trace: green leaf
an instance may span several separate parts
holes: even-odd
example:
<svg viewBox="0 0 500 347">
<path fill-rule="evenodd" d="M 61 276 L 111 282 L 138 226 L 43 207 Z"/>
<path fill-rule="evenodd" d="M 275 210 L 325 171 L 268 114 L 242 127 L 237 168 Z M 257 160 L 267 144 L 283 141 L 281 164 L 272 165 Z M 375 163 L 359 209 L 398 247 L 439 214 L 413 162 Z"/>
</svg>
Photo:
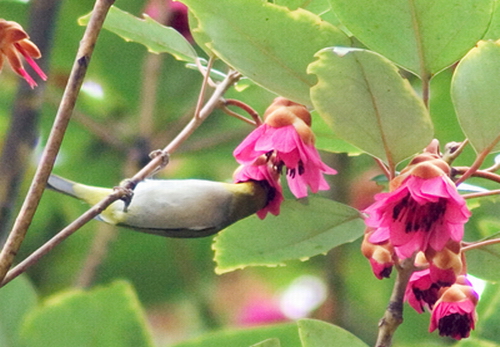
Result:
<svg viewBox="0 0 500 347">
<path fill-rule="evenodd" d="M 364 152 L 347 142 L 339 138 L 327 124 L 324 119 L 317 114 L 314 110 L 311 114 L 313 118 L 312 125 L 312 129 L 315 135 L 316 139 L 315 147 L 320 150 L 336 153 L 347 153 L 350 155 L 358 155 Z"/>
<path fill-rule="evenodd" d="M 267 216 L 263 221 L 254 216 L 247 218 L 231 226 L 217 235 L 213 246 L 217 264 L 216 273 L 223 273 L 250 266 L 264 265 L 270 266 L 283 265 L 284 261 L 294 259 L 306 259 L 312 256 L 324 253 L 341 244 L 353 241 L 362 235 L 364 228 L 364 224 L 358 211 L 348 206 L 321 197 L 310 197 L 309 199 L 295 200 L 287 200 L 282 204 L 279 216 Z"/>
<path fill-rule="evenodd" d="M 279 339 L 284 347 L 301 347 L 299 336 L 297 330 L 297 324 L 293 323 L 288 323 L 286 324 L 282 324 L 257 328 L 225 331 L 210 334 L 188 341 L 177 344 L 171 347 L 219 347 L 223 346 L 240 347 L 247 347 L 269 338 Z"/>
<path fill-rule="evenodd" d="M 250 347 L 281 347 L 280 340 L 276 338 L 270 338 L 272 339 L 268 339 L 253 345 Z"/>
<path fill-rule="evenodd" d="M 360 347 L 367 347 L 368 345 L 349 332 L 339 327 L 322 321 L 310 319 L 303 319 L 298 321 L 299 333 L 302 343 L 302 347 L 335 347 L 339 346 Z"/>
<path fill-rule="evenodd" d="M 176 59 L 189 62 L 195 62 L 197 55 L 191 44 L 177 31 L 170 27 L 164 26 L 144 14 L 144 19 L 139 18 L 117 8 L 112 6 L 108 14 L 104 23 L 104 28 L 118 35 L 127 41 L 133 41 L 146 46 L 149 51 L 153 53 L 161 53 L 165 52 L 173 55 Z M 79 18 L 79 25 L 87 25 L 91 14 Z"/>
<path fill-rule="evenodd" d="M 342 23 L 362 42 L 368 47 L 416 74 L 422 77 L 433 75 L 458 60 L 481 39 L 487 29 L 492 16 L 495 0 L 434 0 L 430 2 L 426 0 L 395 1 L 375 0 L 330 0 L 331 5 Z"/>
<path fill-rule="evenodd" d="M 37 300 L 37 295 L 31 283 L 25 275 L 21 275 L 8 284 L 0 290 L 0 346 L 5 347 L 11 347 L 20 346 L 19 337 L 20 328 L 26 314 L 36 306 Z"/>
<path fill-rule="evenodd" d="M 498 281 L 487 284 L 483 293 L 482 294 L 477 307 L 478 319 L 476 331 L 473 335 L 479 336 L 483 339 L 486 339 L 500 343 L 500 290 Z"/>
<path fill-rule="evenodd" d="M 231 66 L 260 85 L 278 94 L 300 103 L 310 105 L 309 89 L 315 82 L 314 77 L 307 74 L 307 65 L 313 61 L 315 53 L 322 48 L 334 45 L 349 45 L 348 39 L 340 30 L 308 11 L 300 9 L 291 12 L 288 8 L 257 0 L 182 0 L 198 20 L 198 27 L 192 30 L 196 40 L 196 32 L 203 32 L 201 44 L 206 44 L 214 53 Z M 210 37 L 211 42 L 207 42 L 206 36 Z"/>
<path fill-rule="evenodd" d="M 103 347 L 129 347 L 153 346 L 138 299 L 132 287 L 127 282 L 119 281 L 107 286 L 87 291 L 76 290 L 56 295 L 47 301 L 40 307 L 29 315 L 23 327 L 21 338 L 24 344 L 31 347 L 65 347 L 69 346 L 90 347 L 98 346 Z"/>
<path fill-rule="evenodd" d="M 467 262 L 467 269 L 468 273 L 485 280 L 496 281 L 500 280 L 500 269 L 498 265 L 500 258 L 500 245 L 492 245 L 470 250 L 466 252 Z"/>
<path fill-rule="evenodd" d="M 475 151 L 479 153 L 493 145 L 500 140 L 500 124 L 499 120 L 500 108 L 500 46 L 498 42 L 488 41 L 482 41 L 461 60 L 456 69 L 452 82 L 452 98 L 459 121 L 463 131 L 468 138 Z M 496 144 L 493 149 L 495 153 L 500 150 L 500 145 Z"/>
<path fill-rule="evenodd" d="M 470 338 L 464 339 L 457 343 L 452 346 L 456 347 L 500 347 L 500 344 L 487 340 L 472 337 Z"/>
<path fill-rule="evenodd" d="M 400 76 L 396 67 L 388 60 L 376 53 L 366 50 L 354 49 L 329 48 L 316 53 L 318 60 L 311 64 L 308 71 L 317 75 L 318 82 L 311 90 L 311 98 L 317 111 L 339 137 L 368 153 L 383 160 L 393 168 L 398 162 L 424 149 L 432 139 L 433 131 L 430 117 L 422 101 L 416 94 L 408 81 Z"/>
</svg>

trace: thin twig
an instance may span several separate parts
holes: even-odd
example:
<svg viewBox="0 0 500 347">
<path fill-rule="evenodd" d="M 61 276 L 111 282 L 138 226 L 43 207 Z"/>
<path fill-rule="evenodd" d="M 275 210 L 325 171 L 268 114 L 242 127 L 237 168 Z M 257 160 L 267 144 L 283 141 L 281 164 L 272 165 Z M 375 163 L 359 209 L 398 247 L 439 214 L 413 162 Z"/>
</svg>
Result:
<svg viewBox="0 0 500 347">
<path fill-rule="evenodd" d="M 495 182 L 500 183 L 500 175 L 496 174 L 495 173 L 483 170 L 478 170 L 476 171 L 469 176 L 474 177 L 475 177 L 487 179 Z M 458 175 L 463 175 L 471 169 L 468 167 L 453 167 L 453 175 L 460 174 Z"/>
<path fill-rule="evenodd" d="M 469 243 L 467 246 L 463 246 L 461 249 L 462 252 L 465 252 L 470 250 L 479 248 L 484 247 L 486 246 L 500 243 L 500 238 L 494 238 L 496 239 L 491 239 L 483 241 L 473 243 Z"/>
<path fill-rule="evenodd" d="M 29 256 L 22 262 L 8 273 L 8 277 L 4 280 L 0 286 L 4 285 L 16 277 L 28 268 L 36 263 L 39 259 L 72 234 L 79 228 L 96 216 L 113 202 L 123 197 L 125 192 L 132 190 L 137 183 L 148 177 L 162 166 L 165 156 L 160 155 L 155 157 L 144 167 L 130 179 L 124 181 L 123 185 L 117 190 L 97 204 L 60 232 L 45 244 Z M 217 87 L 205 105 L 200 111 L 198 117 L 194 117 L 186 126 L 162 151 L 164 153 L 171 153 L 177 149 L 196 129 L 220 104 L 223 95 L 241 76 L 237 71 L 231 71 L 221 83 Z"/>
<path fill-rule="evenodd" d="M 210 98 L 201 109 L 198 114 L 198 117 L 193 117 L 190 121 L 184 128 L 163 150 L 164 153 L 171 153 L 175 151 L 203 122 L 216 108 L 220 106 L 222 96 L 232 85 L 238 81 L 241 76 L 238 71 L 230 71 L 225 78 L 217 87 Z M 157 156 L 151 160 L 148 164 L 137 173 L 129 180 L 128 180 L 131 186 L 125 186 L 129 189 L 139 182 L 149 177 L 151 173 L 157 170 L 157 168 L 161 166 L 162 160 L 161 156 Z"/>
<path fill-rule="evenodd" d="M 488 154 L 490 153 L 500 140 L 500 136 L 499 136 L 493 140 L 491 144 L 487 147 L 480 153 L 479 153 L 471 167 L 455 182 L 457 186 L 475 173 L 479 168 L 484 161 Z"/>
<path fill-rule="evenodd" d="M 202 65 L 200 57 L 195 60 L 195 63 L 199 71 L 207 81 L 207 84 L 212 87 L 215 88 L 216 88 L 216 83 L 210 77 L 210 76 L 212 65 L 209 63 L 206 67 Z"/>
<path fill-rule="evenodd" d="M 198 118 L 205 97 L 206 89 L 208 82 L 210 79 L 210 71 L 212 67 L 215 60 L 215 57 L 211 56 L 209 60 L 207 65 L 207 69 L 203 79 L 201 90 L 199 94 L 198 100 L 196 106 L 194 114 L 194 118 Z"/>
<path fill-rule="evenodd" d="M 97 228 L 97 232 L 94 237 L 89 251 L 84 263 L 74 283 L 74 287 L 85 288 L 90 287 L 95 277 L 98 268 L 105 258 L 110 245 L 117 235 L 118 229 L 116 226 L 104 223 L 99 223 L 99 228 Z"/>
<path fill-rule="evenodd" d="M 25 271 L 31 266 L 38 262 L 38 260 L 49 252 L 55 247 L 104 210 L 112 203 L 130 193 L 126 190 L 122 189 L 115 189 L 111 194 L 92 207 L 65 228 L 58 233 L 48 241 L 11 270 L 8 273 L 5 277 L 0 286 L 3 286 Z"/>
<path fill-rule="evenodd" d="M 382 318 L 379 323 L 379 331 L 377 340 L 375 346 L 378 347 L 388 347 L 392 345 L 392 339 L 395 332 L 398 327 L 403 321 L 403 303 L 405 290 L 412 273 L 415 269 L 413 264 L 414 260 L 414 256 L 413 258 L 409 258 L 402 261 L 399 267 L 397 267 L 398 272 L 391 296 L 389 304 Z"/>
<path fill-rule="evenodd" d="M 489 191 L 472 193 L 464 194 L 461 196 L 465 199 L 476 198 L 482 197 L 495 195 L 499 195 L 500 193 L 500 189 L 495 189 L 497 190 L 491 190 Z"/>
<path fill-rule="evenodd" d="M 90 21 L 87 27 L 82 40 L 65 90 L 50 134 L 44 151 L 26 198 L 17 217 L 12 230 L 0 254 L 0 281 L 2 281 L 10 268 L 19 249 L 24 239 L 29 226 L 32 220 L 42 195 L 48 178 L 52 169 L 68 124 L 94 48 L 99 33 L 107 13 L 114 0 L 97 0 L 94 7 Z"/>
</svg>

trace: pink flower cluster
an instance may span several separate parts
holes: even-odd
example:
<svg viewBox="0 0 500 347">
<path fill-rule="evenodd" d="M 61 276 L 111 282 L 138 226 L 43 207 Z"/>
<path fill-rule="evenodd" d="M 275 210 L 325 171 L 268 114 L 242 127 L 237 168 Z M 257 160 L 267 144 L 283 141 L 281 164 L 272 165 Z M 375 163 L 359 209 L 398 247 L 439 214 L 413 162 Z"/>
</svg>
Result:
<svg viewBox="0 0 500 347">
<path fill-rule="evenodd" d="M 464 226 L 470 216 L 470 212 L 450 177 L 451 167 L 440 157 L 437 141 L 433 141 L 423 153 L 414 158 L 401 174 L 390 182 L 390 192 L 377 194 L 374 203 L 364 211 L 369 216 L 364 220 L 367 227 L 361 250 L 368 259 L 377 278 L 389 277 L 393 266 L 401 260 L 414 257 L 416 269 L 421 269 L 413 273 L 407 286 L 405 299 L 417 312 L 422 313 L 426 309 L 432 312 L 430 331 L 439 329 L 440 334 L 459 339 L 469 336 L 470 330 L 474 328 L 476 318 L 475 309 L 478 298 L 470 283 L 465 277 L 465 258 L 461 251 L 461 243 L 464 232 Z"/>
<path fill-rule="evenodd" d="M 22 56 L 39 76 L 42 80 L 46 80 L 47 76 L 45 74 L 33 59 L 37 59 L 41 57 L 41 53 L 35 44 L 29 40 L 29 36 L 18 23 L 11 21 L 0 19 L 0 70 L 2 69 L 5 59 L 8 61 L 13 71 L 25 79 L 29 84 L 31 88 L 34 88 L 37 84 L 24 68 L 20 56 Z"/>
<path fill-rule="evenodd" d="M 305 106 L 293 102 L 282 97 L 277 97 L 264 114 L 264 123 L 260 125 L 246 137 L 242 143 L 235 149 L 234 156 L 241 165 L 236 171 L 234 177 L 235 182 L 242 182 L 251 180 L 265 182 L 273 192 L 265 208 L 256 213 L 260 218 L 264 218 L 268 212 L 277 215 L 280 210 L 280 205 L 283 200 L 283 191 L 279 180 L 281 172 L 285 171 L 289 187 L 292 193 L 299 199 L 308 195 L 308 186 L 313 193 L 330 188 L 322 174 L 336 174 L 335 170 L 323 163 L 314 144 L 315 139 L 311 127 L 311 117 Z"/>
</svg>

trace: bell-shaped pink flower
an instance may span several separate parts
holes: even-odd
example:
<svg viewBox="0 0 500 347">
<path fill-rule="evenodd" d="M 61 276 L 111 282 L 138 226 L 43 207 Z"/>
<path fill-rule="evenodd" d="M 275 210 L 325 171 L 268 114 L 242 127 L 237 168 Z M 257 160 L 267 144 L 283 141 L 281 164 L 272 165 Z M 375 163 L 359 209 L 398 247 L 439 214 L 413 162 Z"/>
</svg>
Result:
<svg viewBox="0 0 500 347">
<path fill-rule="evenodd" d="M 455 185 L 445 173 L 435 175 L 439 170 L 431 164 L 426 162 L 420 162 L 410 171 L 401 177 L 401 184 L 393 192 L 376 194 L 374 203 L 364 211 L 370 216 L 365 221 L 368 226 L 376 230 L 369 239 L 371 243 L 380 243 L 389 240 L 395 248 L 397 256 L 402 259 L 410 257 L 417 251 L 425 251 L 430 247 L 436 251 L 442 250 L 449 240 L 460 242 L 463 236 L 464 226 L 470 215 L 464 199 L 459 195 Z M 432 172 L 431 177 L 426 176 L 426 172 Z"/>
<path fill-rule="evenodd" d="M 263 182 L 269 186 L 270 190 L 268 201 L 265 207 L 255 213 L 260 219 L 264 219 L 268 212 L 274 215 L 278 215 L 280 211 L 280 206 L 284 199 L 281 185 L 279 179 L 279 173 L 275 170 L 273 166 L 268 164 L 267 160 L 261 158 L 260 160 L 256 160 L 254 164 L 240 166 L 234 173 L 234 179 L 235 183 L 251 181 Z"/>
<path fill-rule="evenodd" d="M 470 331 L 474 329 L 477 316 L 475 309 L 478 300 L 478 296 L 464 276 L 460 276 L 457 280 L 457 284 L 455 284 L 445 290 L 440 298 L 436 303 L 432 313 L 429 331 L 431 332 L 438 329 L 441 336 L 448 336 L 458 340 L 469 337 Z"/>
<path fill-rule="evenodd" d="M 432 281 L 429 269 L 418 271 L 413 273 L 406 288 L 404 299 L 413 308 L 419 313 L 423 313 L 426 309 L 431 310 L 439 297 L 438 293 L 441 287 L 440 285 Z"/>
<path fill-rule="evenodd" d="M 310 128 L 310 116 L 305 107 L 282 98 L 277 98 L 268 110 L 265 122 L 250 133 L 240 145 L 234 150 L 234 155 L 239 164 L 249 165 L 263 155 L 267 156 L 274 166 L 279 170 L 286 166 L 287 180 L 291 191 L 298 199 L 307 196 L 307 186 L 314 194 L 319 190 L 328 190 L 329 186 L 322 174 L 336 174 L 335 170 L 323 163 L 317 150 L 314 146 L 314 136 Z M 309 120 L 303 120 L 305 116 L 309 116 Z"/>
</svg>

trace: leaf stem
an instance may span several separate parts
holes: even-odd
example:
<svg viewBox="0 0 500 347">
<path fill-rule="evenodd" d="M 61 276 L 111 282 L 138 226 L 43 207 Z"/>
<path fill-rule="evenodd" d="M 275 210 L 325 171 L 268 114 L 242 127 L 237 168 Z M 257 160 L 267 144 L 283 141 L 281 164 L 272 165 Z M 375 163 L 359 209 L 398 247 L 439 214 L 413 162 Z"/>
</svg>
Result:
<svg viewBox="0 0 500 347">
<path fill-rule="evenodd" d="M 395 177 L 395 173 L 391 171 L 388 167 L 380 158 L 374 157 L 373 157 L 375 161 L 389 181 L 390 181 Z"/>
<path fill-rule="evenodd" d="M 83 37 L 65 90 L 50 134 L 46 146 L 25 200 L 16 219 L 12 230 L 0 254 L 0 280 L 2 282 L 12 264 L 17 253 L 24 239 L 37 208 L 60 147 L 74 107 L 81 86 L 99 33 L 105 18 L 109 9 L 115 0 L 96 0 L 90 21 L 86 29 Z"/>
<path fill-rule="evenodd" d="M 260 126 L 263 122 L 261 118 L 257 112 L 251 107 L 247 104 L 239 100 L 233 99 L 225 99 L 224 103 L 225 103 L 226 106 L 230 105 L 238 107 L 248 113 L 252 118 L 255 126 Z"/>
</svg>

